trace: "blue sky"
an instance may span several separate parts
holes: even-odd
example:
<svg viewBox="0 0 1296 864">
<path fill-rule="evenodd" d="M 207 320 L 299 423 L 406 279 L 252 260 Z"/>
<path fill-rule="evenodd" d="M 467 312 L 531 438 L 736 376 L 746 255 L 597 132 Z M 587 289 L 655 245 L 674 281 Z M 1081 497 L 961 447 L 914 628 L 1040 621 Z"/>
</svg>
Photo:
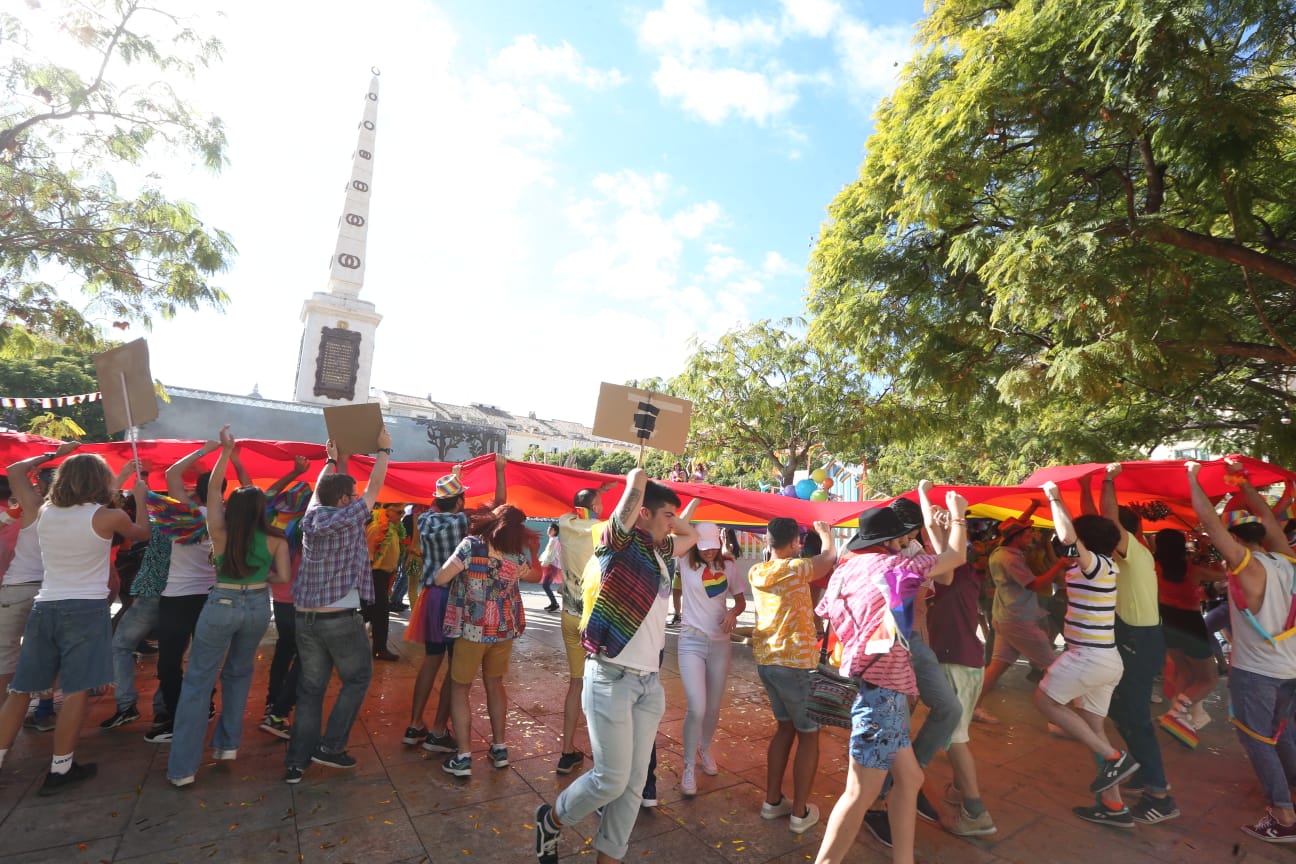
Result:
<svg viewBox="0 0 1296 864">
<path fill-rule="evenodd" d="M 455 403 L 479 402 L 591 423 L 599 381 L 676 374 L 683 366 L 690 337 L 711 339 L 746 320 L 801 314 L 808 256 L 830 201 L 858 172 L 877 99 L 893 87 L 922 13 L 921 2 L 655 0 L 643 4 L 545 2 L 241 2 L 194 4 L 196 25 L 223 38 L 226 58 L 183 90 L 196 106 L 225 120 L 231 165 L 216 179 L 164 154 L 151 164 L 171 194 L 194 202 L 207 221 L 230 232 L 241 251 L 232 270 L 217 279 L 233 299 L 224 315 L 186 313 L 148 334 L 155 373 L 165 384 L 291 398 L 301 334 L 300 303 L 323 288 L 371 65 L 382 70 L 365 298 L 386 317 L 378 331 L 373 385 Z M 219 362 L 205 362 L 195 346 L 216 337 L 226 347 Z"/>
</svg>

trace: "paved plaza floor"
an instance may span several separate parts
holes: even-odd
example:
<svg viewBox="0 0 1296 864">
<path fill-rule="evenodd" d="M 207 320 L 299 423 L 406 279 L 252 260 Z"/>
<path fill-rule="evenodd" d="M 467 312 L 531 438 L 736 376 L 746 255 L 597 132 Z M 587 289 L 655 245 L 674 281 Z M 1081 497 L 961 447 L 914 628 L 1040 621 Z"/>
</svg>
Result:
<svg viewBox="0 0 1296 864">
<path fill-rule="evenodd" d="M 93 701 L 76 758 L 99 763 L 98 777 L 58 796 L 39 798 L 36 792 L 48 767 L 50 735 L 23 730 L 0 773 L 0 862 L 365 862 L 533 862 L 533 814 L 540 800 L 551 801 L 572 778 L 555 774 L 566 679 L 558 616 L 540 611 L 546 600 L 538 591 L 525 594 L 529 626 L 515 647 L 508 677 L 510 767 L 495 770 L 485 758 L 488 734 L 481 685 L 474 686 L 474 765 L 471 779 L 457 779 L 441 771 L 440 757 L 401 744 L 421 647 L 402 642 L 403 661 L 376 664 L 374 682 L 349 744 L 359 766 L 349 772 L 312 765 L 296 787 L 283 783 L 285 742 L 257 730 L 274 630 L 267 634 L 237 762 L 204 762 L 193 786 L 177 791 L 165 779 L 167 747 L 144 742 L 148 718 L 105 733 L 97 727 L 114 710 L 111 693 Z M 1217 864 L 1239 860 L 1296 862 L 1292 851 L 1245 837 L 1237 827 L 1258 818 L 1265 805 L 1226 717 L 1223 684 L 1207 705 L 1216 721 L 1203 730 L 1201 747 L 1193 753 L 1164 737 L 1163 751 L 1182 819 L 1124 831 L 1079 821 L 1070 808 L 1085 803 L 1094 765 L 1080 744 L 1050 736 L 1031 702 L 1021 666 L 1009 672 L 987 705 L 1005 721 L 999 726 L 973 725 L 973 746 L 984 796 L 999 833 L 973 840 L 954 837 L 935 825 L 918 823 L 917 860 L 931 862 L 1040 862 Z M 825 730 L 814 800 L 824 814 L 820 824 L 801 837 L 788 832 L 787 820 L 761 820 L 766 747 L 774 726 L 748 646 L 738 644 L 714 752 L 722 770 L 716 778 L 698 774 L 699 795 L 685 800 L 678 791 L 684 697 L 670 636 L 663 676 L 668 706 L 659 733 L 659 808 L 641 813 L 626 860 L 718 864 L 795 864 L 815 859 L 829 811 L 843 787 L 847 763 L 845 730 Z M 594 816 L 563 831 L 559 849 L 564 859 L 593 855 L 589 840 L 597 826 Z M 943 755 L 927 768 L 926 794 L 952 818 L 954 810 L 940 803 L 952 769 Z M 891 855 L 863 829 L 848 860 L 885 863 Z M 156 687 L 152 657 L 140 662 L 141 708 Z"/>
</svg>

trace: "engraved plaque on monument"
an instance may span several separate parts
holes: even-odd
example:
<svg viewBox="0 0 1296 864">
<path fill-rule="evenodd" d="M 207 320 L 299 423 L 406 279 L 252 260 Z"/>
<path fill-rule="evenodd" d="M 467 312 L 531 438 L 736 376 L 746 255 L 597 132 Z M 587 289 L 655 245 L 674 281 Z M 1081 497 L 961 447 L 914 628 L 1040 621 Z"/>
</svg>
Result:
<svg viewBox="0 0 1296 864">
<path fill-rule="evenodd" d="M 314 395 L 349 401 L 354 400 L 359 365 L 361 334 L 350 330 L 323 326 L 316 363 Z"/>
</svg>

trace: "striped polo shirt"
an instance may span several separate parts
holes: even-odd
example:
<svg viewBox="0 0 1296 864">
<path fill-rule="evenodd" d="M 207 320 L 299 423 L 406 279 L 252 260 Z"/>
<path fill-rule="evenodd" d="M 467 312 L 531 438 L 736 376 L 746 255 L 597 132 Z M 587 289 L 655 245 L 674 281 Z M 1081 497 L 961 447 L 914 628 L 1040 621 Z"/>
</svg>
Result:
<svg viewBox="0 0 1296 864">
<path fill-rule="evenodd" d="M 1087 572 L 1077 567 L 1067 573 L 1067 605 L 1063 634 L 1068 645 L 1082 647 L 1115 648 L 1114 631 L 1116 609 L 1118 569 L 1111 558 L 1095 553 L 1092 568 Z"/>
</svg>

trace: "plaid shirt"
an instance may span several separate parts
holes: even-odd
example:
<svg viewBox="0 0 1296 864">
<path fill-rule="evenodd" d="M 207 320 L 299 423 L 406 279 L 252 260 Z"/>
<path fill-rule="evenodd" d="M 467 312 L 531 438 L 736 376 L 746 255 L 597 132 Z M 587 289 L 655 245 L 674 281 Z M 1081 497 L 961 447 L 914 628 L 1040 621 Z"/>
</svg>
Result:
<svg viewBox="0 0 1296 864">
<path fill-rule="evenodd" d="M 302 560 L 293 589 L 294 604 L 298 609 L 327 608 L 356 588 L 362 601 L 373 601 L 373 584 L 365 532 L 370 510 L 362 497 L 344 507 L 331 507 L 312 502 L 302 520 L 303 544 Z"/>
<path fill-rule="evenodd" d="M 423 553 L 423 586 L 431 586 L 436 573 L 455 553 L 459 545 L 467 535 L 470 523 L 468 514 L 464 512 L 451 513 L 429 510 L 421 515 L 418 520 L 418 527 Z"/>
</svg>

